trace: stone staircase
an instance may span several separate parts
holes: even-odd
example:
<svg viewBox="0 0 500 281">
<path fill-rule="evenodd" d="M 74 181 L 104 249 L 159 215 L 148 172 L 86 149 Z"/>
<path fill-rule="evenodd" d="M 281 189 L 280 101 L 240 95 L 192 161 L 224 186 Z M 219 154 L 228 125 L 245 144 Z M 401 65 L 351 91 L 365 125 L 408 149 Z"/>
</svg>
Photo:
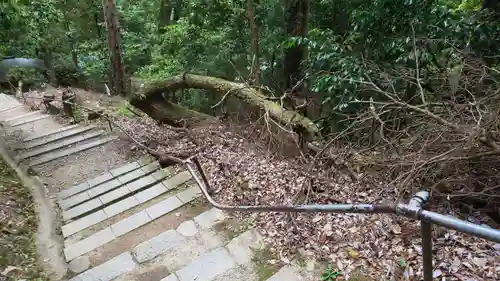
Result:
<svg viewBox="0 0 500 281">
<path fill-rule="evenodd" d="M 60 215 L 64 257 L 70 270 L 67 276 L 72 281 L 194 281 L 248 281 L 276 281 L 319 280 L 319 275 L 295 265 L 279 266 L 279 262 L 265 270 L 256 265 L 255 259 L 270 259 L 258 254 L 266 251 L 263 239 L 257 231 L 231 219 L 222 211 L 206 206 L 197 187 L 188 171 L 176 166 L 163 168 L 152 157 L 145 155 L 125 158 L 124 147 L 117 147 L 117 136 L 91 125 L 61 125 L 48 115 L 38 111 L 32 112 L 13 97 L 0 94 L 0 122 L 7 133 L 20 137 L 19 141 L 9 142 L 17 162 L 36 173 L 47 185 L 47 189 L 55 196 Z"/>
</svg>

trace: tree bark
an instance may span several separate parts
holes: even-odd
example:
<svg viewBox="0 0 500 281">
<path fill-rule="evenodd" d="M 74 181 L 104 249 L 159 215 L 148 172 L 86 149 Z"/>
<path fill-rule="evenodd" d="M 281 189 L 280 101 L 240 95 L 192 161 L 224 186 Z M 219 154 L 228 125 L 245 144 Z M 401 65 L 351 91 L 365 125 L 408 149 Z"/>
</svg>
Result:
<svg viewBox="0 0 500 281">
<path fill-rule="evenodd" d="M 172 15 L 171 20 L 171 22 L 176 23 L 177 23 L 181 16 L 181 14 L 183 6 L 183 1 L 181 0 L 175 0 L 176 3 L 175 4 L 173 7 Z"/>
<path fill-rule="evenodd" d="M 303 88 L 302 84 L 298 85 L 304 75 L 301 63 L 305 57 L 307 52 L 306 46 L 302 44 L 297 44 L 290 47 L 285 50 L 284 72 L 285 84 L 285 89 L 289 91 L 293 94 L 302 92 Z M 287 0 L 286 26 L 287 36 L 290 37 L 306 37 L 308 33 L 308 21 L 309 5 L 308 0 Z"/>
<path fill-rule="evenodd" d="M 187 88 L 214 90 L 227 95 L 231 94 L 243 101 L 247 103 L 255 106 L 267 112 L 271 118 L 281 124 L 287 125 L 291 125 L 295 132 L 310 140 L 319 132 L 318 127 L 309 119 L 299 114 L 295 111 L 287 110 L 283 108 L 278 104 L 272 101 L 258 90 L 252 88 L 245 84 L 233 82 L 218 78 L 191 74 L 185 74 L 176 76 L 145 86 L 140 94 L 134 97 L 129 101 L 132 105 L 142 110 L 156 120 L 164 121 L 170 119 L 173 111 L 179 112 L 179 106 L 164 101 L 163 94 L 167 92 L 173 92 L 180 89 Z M 186 114 L 191 118 L 202 118 L 207 115 L 190 110 Z"/>
<path fill-rule="evenodd" d="M 51 47 L 41 46 L 41 55 L 45 65 L 47 69 L 45 73 L 46 77 L 49 81 L 49 82 L 52 86 L 57 87 L 58 85 L 55 70 L 53 66 L 53 61 L 52 50 L 49 48 Z"/>
<path fill-rule="evenodd" d="M 247 0 L 247 15 L 249 23 L 249 27 L 251 32 L 251 43 L 253 55 L 252 56 L 252 74 L 249 78 L 254 81 L 255 84 L 260 84 L 260 74 L 259 51 L 259 41 L 258 28 L 255 22 L 255 16 L 253 4 L 253 0 Z"/>
<path fill-rule="evenodd" d="M 500 1 L 496 0 L 484 0 L 482 5 L 482 9 L 489 9 L 493 11 L 498 13 L 500 10 Z"/>
<path fill-rule="evenodd" d="M 172 8 L 171 1 L 169 0 L 161 0 L 160 7 L 158 25 L 158 33 L 163 33 L 164 31 L 164 27 L 168 26 L 170 23 Z"/>
<path fill-rule="evenodd" d="M 108 29 L 108 41 L 110 56 L 111 67 L 110 68 L 110 87 L 113 94 L 118 95 L 126 95 L 126 90 L 125 71 L 123 62 L 121 44 L 120 33 L 120 29 L 117 10 L 116 9 L 115 0 L 103 0 L 103 7 L 107 29 Z"/>
</svg>

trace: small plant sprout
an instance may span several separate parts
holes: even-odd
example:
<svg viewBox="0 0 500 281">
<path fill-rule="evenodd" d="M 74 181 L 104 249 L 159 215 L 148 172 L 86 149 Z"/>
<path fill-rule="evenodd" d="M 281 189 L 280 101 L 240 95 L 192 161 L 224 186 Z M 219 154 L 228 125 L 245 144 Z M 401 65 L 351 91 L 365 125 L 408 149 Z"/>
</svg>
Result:
<svg viewBox="0 0 500 281">
<path fill-rule="evenodd" d="M 343 274 L 338 270 L 333 270 L 331 265 L 329 264 L 327 268 L 325 270 L 320 280 L 323 281 L 332 281 L 337 280 L 337 277 Z"/>
</svg>

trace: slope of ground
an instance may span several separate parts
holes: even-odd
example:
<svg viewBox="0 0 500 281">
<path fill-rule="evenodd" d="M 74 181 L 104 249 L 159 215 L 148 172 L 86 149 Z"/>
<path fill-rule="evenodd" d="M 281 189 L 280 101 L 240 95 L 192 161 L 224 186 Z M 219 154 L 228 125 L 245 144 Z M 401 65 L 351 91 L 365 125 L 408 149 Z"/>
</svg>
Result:
<svg viewBox="0 0 500 281">
<path fill-rule="evenodd" d="M 147 117 L 135 118 L 121 114 L 112 114 L 115 121 L 131 136 L 152 148 L 174 155 L 194 155 L 198 157 L 206 172 L 215 197 L 226 204 L 271 205 L 291 204 L 297 198 L 312 204 L 357 203 L 392 203 L 409 198 L 398 198 L 389 184 L 375 175 L 352 174 L 341 171 L 327 159 L 317 159 L 309 172 L 306 168 L 312 159 L 306 156 L 292 159 L 281 157 L 258 141 L 265 128 L 251 127 L 236 130 L 228 125 L 220 123 L 208 124 L 191 129 L 175 128 L 160 124 Z M 289 214 L 264 212 L 252 217 L 252 224 L 259 226 L 267 242 L 272 246 L 270 250 L 280 262 L 289 263 L 296 259 L 308 263 L 312 260 L 320 260 L 330 264 L 344 274 L 345 279 L 354 272 L 369 276 L 376 280 L 419 280 L 422 275 L 422 247 L 420 242 L 419 223 L 403 218 L 387 215 L 329 214 Z M 435 276 L 451 280 L 498 280 L 500 253 L 500 245 L 436 226 L 433 232 Z M 435 206 L 435 210 L 449 215 L 460 216 L 454 210 Z M 248 213 L 233 213 L 233 217 L 249 219 Z M 477 217 L 464 218 L 474 222 L 483 223 Z M 302 192 L 305 185 L 312 191 L 307 195 Z M 107 108 L 110 113 L 117 113 L 116 108 Z M 102 96 L 97 95 L 96 99 L 102 102 Z"/>
<path fill-rule="evenodd" d="M 37 230 L 37 221 L 32 199 L 29 189 L 22 185 L 20 179 L 16 176 L 15 172 L 8 167 L 7 164 L 0 160 L 0 280 L 16 280 L 21 279 L 42 281 L 47 280 L 37 262 L 38 257 L 34 240 L 34 236 Z"/>
</svg>

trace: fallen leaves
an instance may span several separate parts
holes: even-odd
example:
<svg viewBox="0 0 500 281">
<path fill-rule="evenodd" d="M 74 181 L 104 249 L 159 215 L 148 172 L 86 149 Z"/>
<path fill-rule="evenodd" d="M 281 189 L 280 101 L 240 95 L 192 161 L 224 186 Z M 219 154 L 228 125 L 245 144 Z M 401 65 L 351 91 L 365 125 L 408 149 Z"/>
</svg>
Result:
<svg viewBox="0 0 500 281">
<path fill-rule="evenodd" d="M 4 275 L 8 278 L 13 276 L 35 280 L 45 280 L 37 262 L 38 255 L 33 244 L 33 236 L 37 229 L 37 221 L 31 196 L 29 190 L 21 184 L 15 174 L 4 162 L 0 160 L 0 281 Z"/>
<path fill-rule="evenodd" d="M 311 182 L 311 192 L 306 200 L 311 204 L 357 203 L 384 203 L 397 201 L 394 191 L 384 181 L 376 181 L 366 173 L 360 182 L 354 182 L 350 177 L 324 165 L 320 158 L 309 175 L 305 173 L 303 159 L 286 159 L 269 153 L 266 147 L 253 139 L 245 139 L 240 135 L 251 136 L 251 131 L 234 131 L 220 123 L 209 124 L 189 130 L 160 125 L 149 117 L 139 118 L 118 117 L 117 122 L 136 138 L 152 148 L 175 155 L 181 152 L 199 157 L 211 186 L 211 191 L 218 201 L 228 204 L 264 205 L 286 205 L 291 203 L 306 182 Z M 422 248 L 420 237 L 419 223 L 403 218 L 387 215 L 304 213 L 264 213 L 255 214 L 255 222 L 264 235 L 266 240 L 278 255 L 281 262 L 289 264 L 297 252 L 308 258 L 327 261 L 343 272 L 352 272 L 361 267 L 375 280 L 418 280 L 422 278 Z M 499 246 L 481 239 L 444 229 L 434 237 L 434 275 L 445 280 L 498 280 Z M 251 214 L 233 213 L 235 217 L 244 218 Z M 406 263 L 400 264 L 401 258 Z"/>
</svg>

